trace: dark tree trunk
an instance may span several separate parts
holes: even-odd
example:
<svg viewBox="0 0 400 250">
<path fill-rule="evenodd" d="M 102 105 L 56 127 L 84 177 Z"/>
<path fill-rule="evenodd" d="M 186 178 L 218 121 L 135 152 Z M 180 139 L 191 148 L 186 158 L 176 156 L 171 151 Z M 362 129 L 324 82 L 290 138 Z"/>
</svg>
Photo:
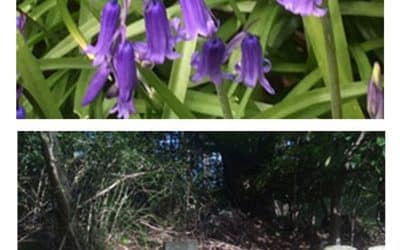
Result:
<svg viewBox="0 0 400 250">
<path fill-rule="evenodd" d="M 59 238 L 62 242 L 66 242 L 66 236 L 70 236 L 74 243 L 76 249 L 82 249 L 79 242 L 77 232 L 72 221 L 72 198 L 70 188 L 67 177 L 62 167 L 61 160 L 61 151 L 55 132 L 42 132 L 41 137 L 43 153 L 46 160 L 46 169 L 48 174 L 51 187 L 53 191 L 57 214 L 58 216 Z M 65 243 L 61 243 L 62 246 Z"/>
<path fill-rule="evenodd" d="M 336 142 L 334 148 L 333 156 L 332 158 L 335 165 L 334 166 L 337 170 L 337 172 L 333 179 L 333 183 L 331 197 L 331 202 L 330 239 L 330 244 L 341 244 L 341 228 L 342 222 L 341 218 L 342 206 L 341 201 L 343 188 L 345 183 L 346 173 L 345 163 L 346 159 L 345 152 L 346 148 L 345 145 L 338 142 Z"/>
<path fill-rule="evenodd" d="M 225 148 L 220 150 L 223 159 L 224 169 L 223 173 L 224 175 L 224 184 L 227 194 L 233 205 L 241 209 L 246 212 L 250 212 L 251 214 L 266 217 L 272 217 L 274 213 L 273 206 L 273 198 L 271 190 L 257 190 L 253 182 L 252 182 L 259 173 L 261 169 L 256 160 L 252 156 L 251 154 L 244 154 L 234 150 L 228 150 Z"/>
<path fill-rule="evenodd" d="M 331 223 L 330 236 L 330 240 L 331 244 L 341 243 L 341 227 L 342 223 L 341 216 L 341 212 L 342 208 L 341 203 L 341 197 L 342 189 L 343 185 L 341 181 L 338 181 L 337 185 L 333 189 L 333 193 L 331 199 Z"/>
</svg>

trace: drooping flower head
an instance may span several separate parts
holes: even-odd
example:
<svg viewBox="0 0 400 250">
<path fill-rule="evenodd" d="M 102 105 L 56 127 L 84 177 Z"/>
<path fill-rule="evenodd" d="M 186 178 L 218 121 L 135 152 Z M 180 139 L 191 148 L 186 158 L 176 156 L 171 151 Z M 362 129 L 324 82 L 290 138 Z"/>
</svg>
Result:
<svg viewBox="0 0 400 250">
<path fill-rule="evenodd" d="M 276 1 L 284 7 L 284 8 L 293 13 L 298 15 L 305 16 L 316 16 L 320 17 L 325 15 L 327 11 L 327 9 L 321 7 L 323 0 L 278 0 Z"/>
<path fill-rule="evenodd" d="M 187 36 L 186 38 L 190 40 L 194 38 L 198 34 L 202 36 L 209 37 L 216 33 L 217 29 L 217 22 L 212 13 L 210 9 L 205 4 L 204 0 L 180 0 L 180 4 L 182 9 L 182 13 L 184 21 L 185 31 Z"/>
<path fill-rule="evenodd" d="M 370 80 L 368 85 L 367 104 L 367 110 L 371 119 L 383 119 L 384 117 L 384 92 L 380 82 L 380 67 L 378 63 L 375 63 L 374 66 L 372 76 Z"/>
<path fill-rule="evenodd" d="M 109 0 L 104 7 L 102 12 L 101 19 L 100 30 L 97 41 L 96 46 L 88 46 L 85 51 L 87 53 L 96 56 L 92 64 L 96 66 L 102 64 L 110 54 L 115 35 L 117 31 L 119 23 L 120 11 L 120 7 L 117 0 Z"/>
<path fill-rule="evenodd" d="M 118 97 L 116 106 L 111 110 L 111 113 L 117 113 L 118 118 L 129 118 L 129 115 L 135 112 L 135 109 L 133 105 L 133 91 L 136 87 L 137 83 L 137 79 L 133 45 L 127 41 L 123 41 L 118 45 L 116 53 L 114 60 L 114 64 L 117 84 L 118 90 Z"/>
<path fill-rule="evenodd" d="M 26 14 L 24 13 L 19 13 L 21 14 L 16 17 L 16 26 L 18 30 L 22 33 L 23 33 L 25 26 L 27 18 Z"/>
<path fill-rule="evenodd" d="M 199 52 L 195 52 L 192 57 L 192 66 L 198 71 L 193 75 L 192 80 L 194 82 L 198 82 L 205 77 L 208 76 L 211 81 L 215 84 L 221 84 L 223 78 L 228 79 L 233 79 L 233 75 L 221 71 L 221 67 L 226 60 L 226 46 L 220 38 L 212 38 L 205 42 L 200 53 Z"/>
<path fill-rule="evenodd" d="M 243 31 L 244 35 L 239 33 L 238 37 L 242 37 L 241 46 L 241 58 L 240 63 L 236 64 L 235 68 L 238 73 L 237 82 L 244 82 L 244 84 L 251 88 L 255 87 L 257 81 L 259 81 L 262 86 L 267 92 L 271 94 L 275 94 L 275 92 L 266 78 L 264 74 L 270 71 L 271 67 L 271 63 L 268 59 L 264 59 L 262 50 L 260 42 L 257 36 L 251 34 Z M 234 42 L 238 42 L 237 40 Z"/>
<path fill-rule="evenodd" d="M 23 88 L 19 85 L 17 85 L 17 91 L 16 100 L 17 104 L 16 109 L 16 118 L 19 119 L 24 119 L 26 114 L 25 115 L 25 110 L 23 106 L 19 104 L 19 100 L 22 95 Z"/>
<path fill-rule="evenodd" d="M 179 33 L 178 28 L 179 24 L 179 20 L 175 19 L 170 22 L 167 17 L 166 9 L 161 0 L 145 0 L 144 13 L 146 38 L 146 42 L 138 42 L 134 43 L 135 50 L 138 61 L 146 65 L 160 64 L 164 63 L 166 57 L 167 58 L 173 60 L 181 56 L 173 50 L 176 44 L 180 39 L 177 34 Z"/>
<path fill-rule="evenodd" d="M 115 106 L 109 113 L 117 113 L 117 118 L 128 118 L 135 110 L 133 104 L 133 91 L 137 83 L 136 69 L 135 64 L 135 55 L 133 46 L 130 42 L 126 40 L 126 26 L 125 22 L 128 11 L 130 0 L 124 0 L 121 19 L 120 16 L 120 8 L 117 1 L 110 0 L 106 5 L 103 10 L 100 33 L 98 41 L 95 47 L 89 48 L 89 52 L 96 52 L 95 56 L 98 61 L 94 63 L 97 69 L 89 84 L 82 102 L 83 107 L 92 102 L 103 89 L 108 78 L 112 72 L 116 80 L 115 84 L 108 91 L 108 93 L 113 93 L 110 98 L 117 96 L 117 101 Z"/>
<path fill-rule="evenodd" d="M 16 118 L 19 119 L 24 119 L 26 115 L 25 112 L 25 110 L 23 106 L 18 106 L 17 109 L 16 114 Z"/>
<path fill-rule="evenodd" d="M 82 106 L 85 106 L 92 102 L 100 92 L 103 88 L 111 71 L 110 66 L 106 63 L 102 63 L 97 69 L 89 84 L 82 102 Z"/>
</svg>

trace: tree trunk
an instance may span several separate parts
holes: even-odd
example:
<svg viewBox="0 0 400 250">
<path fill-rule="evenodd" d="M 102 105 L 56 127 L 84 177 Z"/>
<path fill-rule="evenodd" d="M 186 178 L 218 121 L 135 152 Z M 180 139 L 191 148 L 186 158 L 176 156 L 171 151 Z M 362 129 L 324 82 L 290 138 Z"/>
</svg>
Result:
<svg viewBox="0 0 400 250">
<path fill-rule="evenodd" d="M 331 244 L 341 244 L 341 223 L 342 225 L 341 216 L 341 212 L 342 208 L 341 203 L 341 198 L 346 176 L 346 170 L 344 166 L 345 164 L 345 146 L 339 143 L 336 143 L 335 146 L 333 158 L 333 162 L 337 165 L 333 166 L 338 169 L 336 176 L 334 176 L 334 186 L 332 187 L 331 202 L 330 238 Z"/>
<path fill-rule="evenodd" d="M 46 160 L 46 169 L 48 174 L 51 187 L 53 191 L 58 219 L 59 230 L 61 242 L 65 242 L 65 238 L 68 234 L 73 241 L 76 249 L 82 249 L 79 242 L 75 227 L 73 226 L 72 219 L 72 208 L 71 210 L 72 198 L 70 188 L 67 177 L 62 167 L 61 161 L 61 151 L 55 132 L 41 132 L 41 137 L 43 153 Z"/>
<path fill-rule="evenodd" d="M 342 225 L 341 218 L 341 199 L 342 183 L 338 183 L 337 187 L 335 188 L 334 189 L 333 194 L 331 200 L 331 223 L 330 236 L 330 240 L 331 244 L 340 244 L 341 242 L 341 223 Z"/>
</svg>

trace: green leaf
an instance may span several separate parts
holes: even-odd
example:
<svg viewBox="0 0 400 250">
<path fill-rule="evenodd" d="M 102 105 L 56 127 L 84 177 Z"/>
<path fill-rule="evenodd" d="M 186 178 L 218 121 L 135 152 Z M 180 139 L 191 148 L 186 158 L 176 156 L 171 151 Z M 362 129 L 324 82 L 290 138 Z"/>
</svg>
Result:
<svg viewBox="0 0 400 250">
<path fill-rule="evenodd" d="M 67 7 L 67 3 L 66 0 L 57 0 L 57 4 L 62 17 L 65 25 L 68 30 L 70 34 L 83 50 L 87 47 L 87 42 L 85 38 L 82 34 L 81 32 L 76 25 Z"/>
<path fill-rule="evenodd" d="M 252 118 L 272 118 L 276 119 L 281 118 L 285 118 L 310 107 L 310 106 L 317 105 L 325 104 L 330 102 L 330 92 L 329 88 L 325 87 L 325 88 L 316 89 L 303 94 L 297 95 L 289 99 L 282 100 L 281 102 L 266 110 L 260 113 Z M 344 100 L 358 97 L 366 94 L 367 88 L 366 82 L 356 82 L 344 85 L 341 90 L 342 94 L 342 97 Z"/>
<path fill-rule="evenodd" d="M 325 84 L 329 87 L 337 85 L 342 85 L 347 83 L 339 80 L 338 64 L 342 61 L 337 61 L 336 54 L 336 48 L 343 48 L 343 45 L 335 45 L 335 40 L 328 34 L 332 32 L 332 28 L 331 23 L 327 21 L 327 16 L 323 20 L 315 17 L 304 17 L 303 20 L 308 40 L 315 55 L 317 62 L 322 74 Z M 358 100 L 351 100 L 343 104 L 342 108 L 343 112 L 343 118 L 365 118 L 357 101 Z M 348 78 L 348 68 L 342 68 L 342 78 Z M 336 99 L 340 93 L 332 93 L 332 97 Z M 346 58 L 346 52 L 343 52 L 341 58 Z M 332 103 L 332 107 L 336 107 L 338 105 Z M 341 28 L 336 28 L 338 33 Z M 336 87 L 332 90 L 336 91 Z M 341 40 L 339 37 L 337 40 Z M 335 55 L 335 57 L 331 56 Z"/>
<path fill-rule="evenodd" d="M 370 63 L 367 55 L 361 47 L 362 46 L 355 45 L 351 47 L 351 52 L 356 63 L 360 77 L 363 80 L 368 80 L 370 77 L 372 71 L 372 67 Z"/>
<path fill-rule="evenodd" d="M 302 94 L 309 90 L 311 88 L 318 82 L 322 79 L 321 71 L 317 68 L 309 74 L 296 85 L 289 93 L 286 97 L 286 99 L 291 98 L 297 95 Z"/>
<path fill-rule="evenodd" d="M 34 20 L 36 21 L 44 14 L 48 11 L 55 7 L 57 3 L 53 0 L 48 0 L 46 1 L 45 1 L 39 5 L 35 7 L 32 11 L 29 16 Z"/>
<path fill-rule="evenodd" d="M 93 73 L 93 70 L 82 70 L 76 83 L 74 84 L 76 85 L 74 99 L 74 107 L 73 109 L 75 114 L 76 114 L 81 118 L 89 118 L 89 106 L 82 107 L 82 101 L 84 96 L 86 92 L 86 89 L 89 83 Z"/>
<path fill-rule="evenodd" d="M 191 41 L 184 42 L 179 44 L 177 50 L 181 55 L 181 57 L 173 62 L 171 73 L 169 80 L 168 87 L 171 92 L 175 95 L 180 102 L 184 102 L 188 86 L 190 81 L 191 65 L 191 58 L 196 48 L 197 38 L 196 38 Z M 167 102 L 164 108 L 162 118 L 176 118 L 176 116 L 168 105 Z"/>
<path fill-rule="evenodd" d="M 40 69 L 43 71 L 49 70 L 64 69 L 89 69 L 93 68 L 91 61 L 84 57 L 74 57 L 72 58 L 64 58 L 44 59 L 40 59 L 38 60 Z"/>
<path fill-rule="evenodd" d="M 193 119 L 195 117 L 190 111 L 168 88 L 151 70 L 145 69 L 139 66 L 138 68 L 140 73 L 139 77 L 147 84 L 151 86 L 158 92 L 160 99 L 164 101 L 172 110 L 179 118 Z"/>
<path fill-rule="evenodd" d="M 53 95 L 50 90 L 45 78 L 40 70 L 39 66 L 35 57 L 31 53 L 29 49 L 28 49 L 22 36 L 18 31 L 17 34 L 17 71 L 21 76 L 23 80 L 22 85 L 29 93 L 32 97 L 34 103 L 31 103 L 39 110 L 37 110 L 42 118 L 61 118 L 61 114 L 58 108 L 58 102 Z"/>
<path fill-rule="evenodd" d="M 383 17 L 384 15 L 384 5 L 383 1 L 351 1 L 345 1 L 340 3 L 340 9 L 342 14 L 345 15 L 361 16 L 378 17 Z"/>
</svg>

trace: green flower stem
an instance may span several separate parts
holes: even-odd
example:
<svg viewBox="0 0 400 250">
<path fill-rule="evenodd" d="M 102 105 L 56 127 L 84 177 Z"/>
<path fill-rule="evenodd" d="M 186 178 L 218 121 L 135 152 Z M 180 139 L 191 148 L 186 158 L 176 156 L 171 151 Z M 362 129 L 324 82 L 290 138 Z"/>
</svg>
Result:
<svg viewBox="0 0 400 250">
<path fill-rule="evenodd" d="M 193 40 L 181 43 L 177 45 L 177 52 L 181 54 L 181 57 L 173 62 L 171 73 L 169 80 L 168 86 L 169 90 L 173 93 L 180 102 L 184 103 L 187 91 L 188 86 L 190 82 L 191 64 L 191 58 L 196 48 L 197 40 L 197 35 Z M 169 106 L 165 104 L 163 112 L 163 118 L 167 118 L 169 119 L 173 118 L 177 118 L 177 116 Z"/>
<path fill-rule="evenodd" d="M 244 25 L 246 23 L 246 19 L 242 12 L 241 13 L 235 1 L 236 0 L 229 0 L 229 3 L 234 12 L 236 16 L 239 20 L 242 25 Z"/>
<path fill-rule="evenodd" d="M 322 22 L 323 29 L 325 34 L 326 52 L 327 60 L 329 72 L 327 81 L 330 88 L 331 100 L 331 110 L 333 119 L 342 119 L 342 108 L 341 99 L 339 78 L 338 67 L 336 58 L 336 54 L 333 35 L 332 34 L 332 30 L 328 14 L 326 15 L 319 20 Z"/>
<path fill-rule="evenodd" d="M 238 110 L 236 114 L 236 118 L 242 118 L 244 116 L 245 110 L 252 94 L 253 94 L 254 90 L 254 88 L 246 88 L 245 92 L 242 97 L 240 104 L 238 108 Z"/>
<path fill-rule="evenodd" d="M 329 89 L 330 95 L 330 99 L 331 117 L 334 119 L 338 119 L 342 118 L 342 110 L 340 88 L 339 84 L 340 80 L 339 75 L 338 61 L 336 57 L 336 49 L 332 26 L 328 14 L 323 17 L 303 17 L 304 25 L 307 37 L 313 51 L 319 67 L 322 73 L 326 85 Z"/>
<path fill-rule="evenodd" d="M 233 116 L 229 101 L 227 94 L 224 88 L 224 83 L 221 84 L 217 85 L 216 86 L 215 84 L 216 88 L 220 102 L 223 115 L 225 119 L 233 119 Z"/>
</svg>

